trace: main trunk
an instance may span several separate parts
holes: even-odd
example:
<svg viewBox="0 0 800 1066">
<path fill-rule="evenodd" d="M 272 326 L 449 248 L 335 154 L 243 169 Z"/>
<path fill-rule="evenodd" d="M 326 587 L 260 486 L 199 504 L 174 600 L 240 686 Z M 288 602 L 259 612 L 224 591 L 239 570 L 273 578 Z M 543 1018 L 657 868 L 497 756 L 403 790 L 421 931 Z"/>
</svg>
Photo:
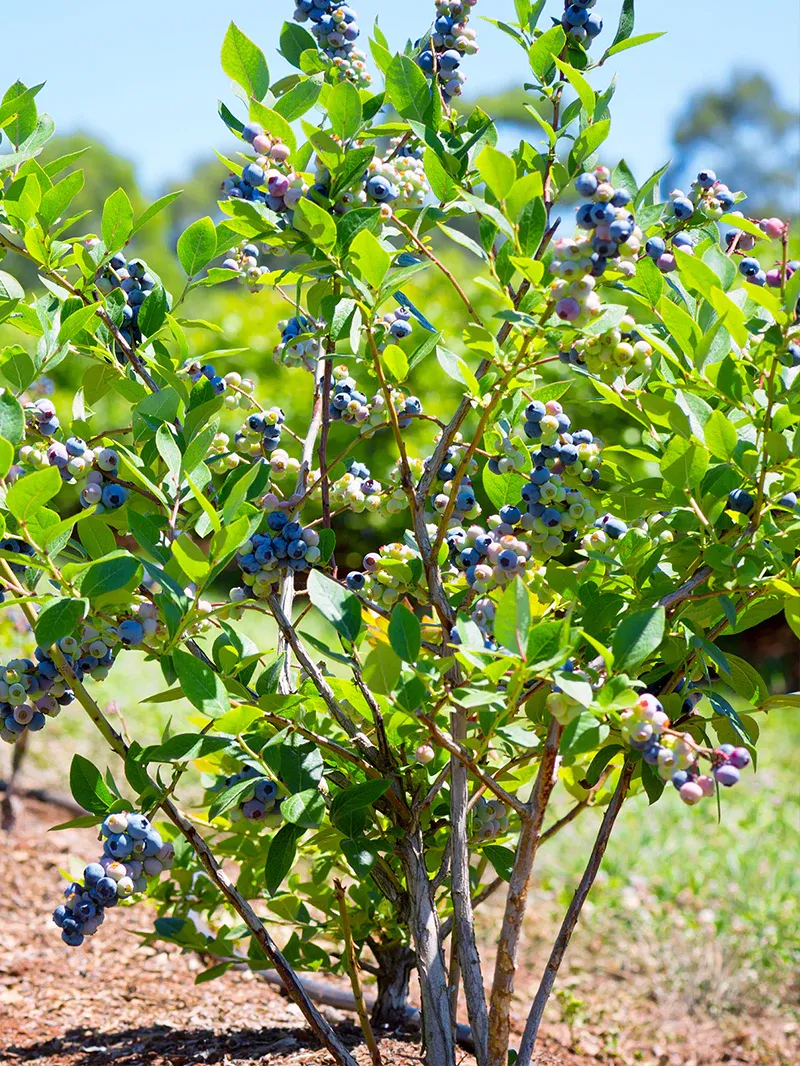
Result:
<svg viewBox="0 0 800 1066">
<path fill-rule="evenodd" d="M 405 1024 L 410 976 L 415 964 L 415 955 L 413 950 L 405 944 L 397 943 L 374 948 L 374 953 L 378 964 L 377 985 L 377 997 L 372 1010 L 371 1018 L 374 1028 L 399 1029 Z"/>
<path fill-rule="evenodd" d="M 453 1028 L 451 1023 L 447 976 L 441 939 L 440 926 L 435 906 L 432 889 L 425 866 L 421 837 L 418 831 L 408 834 L 401 845 L 401 854 L 406 875 L 407 889 L 411 903 L 410 925 L 415 948 L 422 1003 L 422 1027 L 426 1066 L 454 1066 L 455 1052 Z"/>
</svg>

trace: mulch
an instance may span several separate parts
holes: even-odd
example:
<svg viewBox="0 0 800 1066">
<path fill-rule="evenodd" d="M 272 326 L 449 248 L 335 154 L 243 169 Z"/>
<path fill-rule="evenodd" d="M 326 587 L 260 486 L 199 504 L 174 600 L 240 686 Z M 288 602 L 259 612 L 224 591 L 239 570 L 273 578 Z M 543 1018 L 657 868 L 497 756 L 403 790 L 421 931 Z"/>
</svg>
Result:
<svg viewBox="0 0 800 1066">
<path fill-rule="evenodd" d="M 0 1062 L 41 1066 L 198 1066 L 213 1063 L 246 1066 L 256 1063 L 279 1066 L 330 1066 L 332 1061 L 308 1031 L 297 1007 L 249 972 L 229 972 L 214 982 L 194 984 L 203 962 L 170 946 L 143 946 L 132 930 L 148 928 L 150 916 L 145 907 L 111 910 L 101 930 L 78 950 L 63 945 L 50 917 L 63 885 L 59 870 L 67 866 L 70 854 L 90 859 L 92 836 L 81 829 L 48 834 L 46 829 L 64 819 L 63 812 L 35 800 L 26 800 L 13 831 L 0 837 L 0 885 L 2 889 L 2 919 L 0 923 Z M 599 1063 L 651 1063 L 655 1066 L 798 1066 L 800 1051 L 792 1033 L 743 1024 L 728 1034 L 711 1025 L 700 1051 L 683 1035 L 681 1057 L 674 1058 L 670 1046 L 650 1053 L 593 1046 L 591 1032 L 585 1033 L 571 1051 L 568 1030 L 555 1022 L 547 1033 L 536 1066 L 595 1066 Z M 384 1066 L 420 1066 L 418 1038 L 395 1033 L 380 1041 Z M 361 1066 L 371 1063 L 350 1016 L 329 1009 L 325 1012 Z M 475 1066 L 471 1056 L 464 1054 L 461 1066 Z"/>
</svg>

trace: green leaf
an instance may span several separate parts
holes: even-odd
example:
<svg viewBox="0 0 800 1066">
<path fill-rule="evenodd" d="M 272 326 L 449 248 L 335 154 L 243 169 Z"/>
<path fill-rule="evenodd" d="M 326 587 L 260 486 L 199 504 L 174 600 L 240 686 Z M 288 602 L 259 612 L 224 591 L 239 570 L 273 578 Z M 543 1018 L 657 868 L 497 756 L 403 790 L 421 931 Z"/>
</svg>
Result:
<svg viewBox="0 0 800 1066">
<path fill-rule="evenodd" d="M 408 360 L 402 348 L 395 344 L 388 344 L 381 354 L 381 360 L 397 383 L 405 379 L 409 371 L 409 365 Z"/>
<path fill-rule="evenodd" d="M 49 648 L 62 638 L 73 635 L 80 624 L 86 616 L 89 608 L 88 600 L 69 597 L 63 597 L 50 602 L 40 613 L 36 622 L 35 633 L 38 644 L 45 649 Z"/>
<path fill-rule="evenodd" d="M 510 157 L 496 149 L 493 145 L 487 143 L 475 160 L 475 164 L 482 178 L 495 197 L 500 201 L 504 200 L 516 181 L 516 165 Z"/>
<path fill-rule="evenodd" d="M 83 595 L 92 600 L 125 587 L 133 580 L 142 567 L 138 559 L 126 552 L 120 550 L 109 557 L 97 560 L 77 575 L 75 582 Z"/>
<path fill-rule="evenodd" d="M 323 797 L 316 789 L 308 789 L 292 795 L 285 799 L 281 805 L 281 813 L 285 821 L 304 829 L 314 829 L 320 825 L 324 817 L 326 809 Z"/>
<path fill-rule="evenodd" d="M 338 633 L 352 642 L 356 639 L 361 628 L 361 605 L 357 596 L 345 589 L 335 581 L 316 570 L 312 570 L 309 575 L 307 585 L 310 601 L 334 627 Z"/>
<path fill-rule="evenodd" d="M 432 148 L 426 147 L 424 155 L 424 162 L 425 172 L 434 194 L 440 202 L 447 203 L 457 198 L 459 191 L 459 185 L 446 168 L 443 162 Z"/>
<path fill-rule="evenodd" d="M 661 471 L 665 479 L 678 490 L 694 488 L 700 483 L 709 465 L 709 454 L 707 449 L 701 445 L 693 443 L 682 437 L 674 436 L 670 440 L 660 465 Z"/>
<path fill-rule="evenodd" d="M 74 339 L 80 332 L 87 329 L 92 325 L 98 325 L 97 312 L 99 308 L 99 304 L 80 307 L 67 317 L 61 324 L 58 335 L 58 345 L 63 345 Z"/>
<path fill-rule="evenodd" d="M 610 131 L 610 119 L 605 119 L 587 127 L 578 135 L 569 156 L 570 173 L 575 173 L 580 167 L 584 160 L 594 153 L 607 138 Z"/>
<path fill-rule="evenodd" d="M 195 760 L 222 750 L 230 745 L 231 741 L 227 738 L 211 736 L 199 733 L 189 733 L 174 735 L 160 745 L 147 751 L 147 761 L 159 763 L 176 762 L 191 762 Z M 251 789 L 254 783 L 250 781 Z"/>
<path fill-rule="evenodd" d="M 270 81 L 267 63 L 263 53 L 232 21 L 226 33 L 221 50 L 221 66 L 226 75 L 243 88 L 248 97 L 252 97 L 259 101 L 263 100 L 269 88 Z"/>
<path fill-rule="evenodd" d="M 704 430 L 705 442 L 713 455 L 723 459 L 731 459 L 735 452 L 738 441 L 736 430 L 726 416 L 719 410 L 714 410 L 706 423 Z"/>
<path fill-rule="evenodd" d="M 374 289 L 379 289 L 389 269 L 391 257 L 373 234 L 366 229 L 362 229 L 356 235 L 349 248 L 349 256 L 362 278 Z"/>
<path fill-rule="evenodd" d="M 546 228 L 547 214 L 543 199 L 537 197 L 528 201 L 523 208 L 519 217 L 518 230 L 519 246 L 524 256 L 533 257 L 537 252 Z"/>
<path fill-rule="evenodd" d="M 555 25 L 543 33 L 534 42 L 529 52 L 529 59 L 531 70 L 542 82 L 548 82 L 552 77 L 555 71 L 555 58 L 561 54 L 566 43 L 566 35 L 561 25 Z"/>
<path fill-rule="evenodd" d="M 26 522 L 51 499 L 57 495 L 63 486 L 63 481 L 57 467 L 48 467 L 18 478 L 7 492 L 6 507 L 20 522 Z"/>
<path fill-rule="evenodd" d="M 517 577 L 505 589 L 497 607 L 494 626 L 495 638 L 501 646 L 522 657 L 526 657 L 531 620 L 531 609 L 529 593 L 521 578 Z"/>
<path fill-rule="evenodd" d="M 483 487 L 489 499 L 497 510 L 508 504 L 516 506 L 520 502 L 522 488 L 528 483 L 528 479 L 514 469 L 504 474 L 496 474 L 491 471 L 488 464 L 484 466 L 482 475 Z"/>
<path fill-rule="evenodd" d="M 431 90 L 427 80 L 418 65 L 406 55 L 396 55 L 392 60 L 386 72 L 386 93 L 389 100 L 399 115 L 424 124 L 430 120 L 431 98 Z"/>
<path fill-rule="evenodd" d="M 300 69 L 300 58 L 304 51 L 311 50 L 317 51 L 318 47 L 316 40 L 308 30 L 296 23 L 287 21 L 283 24 L 280 34 L 280 54 L 293 66 Z"/>
<path fill-rule="evenodd" d="M 631 37 L 633 30 L 635 21 L 634 0 L 623 0 L 623 3 L 617 30 L 611 46 L 612 47 Z"/>
<path fill-rule="evenodd" d="M 366 821 L 366 810 L 385 794 L 391 783 L 385 779 L 371 779 L 365 782 L 352 786 L 336 795 L 331 805 L 330 816 L 332 824 L 349 838 L 361 835 Z"/>
<path fill-rule="evenodd" d="M 402 660 L 411 664 L 415 664 L 419 656 L 421 645 L 421 626 L 419 621 L 410 609 L 400 603 L 393 608 L 388 627 L 388 634 L 392 648 Z"/>
<path fill-rule="evenodd" d="M 120 250 L 129 239 L 133 231 L 133 208 L 127 195 L 123 189 L 119 188 L 106 199 L 103 209 L 101 228 L 102 238 L 108 253 Z"/>
<path fill-rule="evenodd" d="M 511 848 L 494 844 L 487 844 L 482 847 L 481 852 L 489 861 L 499 877 L 508 882 L 510 878 L 514 863 L 514 852 Z"/>
<path fill-rule="evenodd" d="M 348 141 L 356 134 L 362 125 L 363 115 L 360 93 L 352 82 L 343 79 L 330 90 L 325 103 L 328 117 L 333 133 L 340 138 L 343 142 Z"/>
<path fill-rule="evenodd" d="M 208 819 L 212 820 L 238 805 L 246 797 L 253 793 L 257 779 L 249 778 L 226 787 L 214 799 L 208 810 Z"/>
<path fill-rule="evenodd" d="M 609 727 L 601 722 L 590 712 L 584 712 L 570 722 L 564 729 L 559 750 L 562 755 L 574 756 L 598 749 L 609 732 Z"/>
<path fill-rule="evenodd" d="M 628 38 L 613 45 L 606 51 L 601 62 L 608 58 L 625 50 L 633 48 L 664 36 L 664 32 L 653 32 Z"/>
<path fill-rule="evenodd" d="M 312 200 L 304 197 L 297 205 L 294 214 L 294 222 L 295 228 L 305 235 L 318 247 L 323 251 L 330 250 L 336 244 L 337 234 L 336 224 L 330 214 Z"/>
<path fill-rule="evenodd" d="M 83 756 L 75 754 L 70 767 L 70 791 L 77 803 L 86 810 L 95 814 L 105 815 L 114 802 L 115 798 L 106 784 L 100 771 L 96 766 Z"/>
<path fill-rule="evenodd" d="M 641 778 L 644 789 L 649 798 L 650 806 L 659 799 L 663 792 L 665 787 L 665 783 L 659 775 L 656 769 L 643 761 L 641 761 Z"/>
<path fill-rule="evenodd" d="M 7 390 L 0 393 L 0 437 L 14 445 L 20 444 L 24 438 L 24 432 L 25 420 L 21 405 L 11 393 Z"/>
<path fill-rule="evenodd" d="M 213 221 L 209 216 L 194 221 L 180 236 L 177 243 L 177 253 L 181 265 L 188 276 L 193 277 L 209 263 L 216 256 L 217 242 L 216 230 Z"/>
<path fill-rule="evenodd" d="M 577 94 L 587 115 L 591 119 L 594 114 L 595 106 L 595 94 L 585 77 L 577 70 L 569 64 L 554 56 L 554 63 L 563 73 Z"/>
<path fill-rule="evenodd" d="M 212 668 L 190 653 L 179 648 L 172 653 L 173 664 L 185 696 L 194 707 L 210 717 L 221 715 L 231 708 L 227 692 L 220 677 Z"/>
<path fill-rule="evenodd" d="M 291 824 L 285 824 L 275 835 L 270 842 L 266 860 L 264 874 L 266 892 L 271 896 L 276 894 L 284 880 L 291 870 L 296 856 L 297 842 L 304 831 Z"/>
<path fill-rule="evenodd" d="M 367 877 L 375 864 L 379 855 L 379 846 L 377 842 L 361 837 L 356 839 L 344 838 L 340 844 L 341 850 L 356 876 L 363 879 Z"/>
<path fill-rule="evenodd" d="M 633 670 L 647 660 L 659 647 L 664 639 L 666 623 L 666 615 L 663 606 L 631 613 L 623 618 L 614 636 L 612 647 L 616 670 L 621 672 Z"/>
<path fill-rule="evenodd" d="M 0 436 L 0 479 L 4 479 L 7 475 L 14 460 L 15 451 L 13 446 L 5 437 Z"/>
<path fill-rule="evenodd" d="M 553 621 L 538 621 L 531 627 L 527 649 L 527 656 L 528 664 L 531 670 L 540 672 L 563 661 L 567 656 L 568 650 L 564 642 L 563 626 L 561 622 Z"/>
<path fill-rule="evenodd" d="M 318 74 L 301 80 L 275 102 L 274 111 L 288 122 L 294 121 L 306 113 L 318 100 L 323 82 L 323 74 Z"/>
<path fill-rule="evenodd" d="M 44 192 L 39 210 L 39 216 L 46 228 L 52 226 L 55 221 L 61 217 L 72 200 L 82 188 L 84 183 L 83 172 L 79 170 L 71 173 L 51 188 Z"/>
<path fill-rule="evenodd" d="M 145 337 L 150 337 L 158 331 L 166 320 L 168 309 L 167 294 L 162 284 L 157 283 L 153 289 L 148 293 L 140 306 L 137 322 L 139 328 Z"/>
</svg>

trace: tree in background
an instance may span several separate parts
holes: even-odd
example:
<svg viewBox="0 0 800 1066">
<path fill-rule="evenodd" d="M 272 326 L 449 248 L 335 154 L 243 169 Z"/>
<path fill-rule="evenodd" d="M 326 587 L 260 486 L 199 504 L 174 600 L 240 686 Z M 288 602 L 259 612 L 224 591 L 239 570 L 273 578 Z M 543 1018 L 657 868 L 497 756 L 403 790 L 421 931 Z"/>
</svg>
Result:
<svg viewBox="0 0 800 1066">
<path fill-rule="evenodd" d="M 797 215 L 799 211 L 797 178 L 800 161 L 800 113 L 782 106 L 772 83 L 764 74 L 736 72 L 725 87 L 702 89 L 689 97 L 674 122 L 672 136 L 678 152 L 666 179 L 669 184 L 679 184 L 703 160 L 712 160 L 715 167 L 727 175 L 733 187 L 751 190 L 747 209 L 761 215 Z"/>
</svg>

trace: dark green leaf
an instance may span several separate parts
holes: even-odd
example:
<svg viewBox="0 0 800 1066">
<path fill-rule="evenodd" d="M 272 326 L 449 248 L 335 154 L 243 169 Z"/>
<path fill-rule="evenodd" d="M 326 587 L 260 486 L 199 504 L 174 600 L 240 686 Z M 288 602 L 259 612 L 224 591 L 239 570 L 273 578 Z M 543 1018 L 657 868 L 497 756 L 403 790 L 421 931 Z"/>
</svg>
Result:
<svg viewBox="0 0 800 1066">
<path fill-rule="evenodd" d="M 615 662 L 615 669 L 619 671 L 630 671 L 641 665 L 661 644 L 665 635 L 666 616 L 663 606 L 636 612 L 625 617 L 619 626 L 614 636 L 612 648 Z"/>
<path fill-rule="evenodd" d="M 212 668 L 190 653 L 179 648 L 173 652 L 173 663 L 182 688 L 186 697 L 192 705 L 203 713 L 212 717 L 225 713 L 230 707 L 228 695 L 221 678 Z"/>
<path fill-rule="evenodd" d="M 271 840 L 265 864 L 265 885 L 268 895 L 272 896 L 276 894 L 285 878 L 291 870 L 296 854 L 297 842 L 304 831 L 291 824 L 285 824 Z"/>
<path fill-rule="evenodd" d="M 71 794 L 78 804 L 86 810 L 95 814 L 105 814 L 116 799 L 107 786 L 99 769 L 92 762 L 77 753 L 73 757 L 70 769 L 70 786 Z"/>
<path fill-rule="evenodd" d="M 361 605 L 357 596 L 346 590 L 335 581 L 316 570 L 312 570 L 308 578 L 307 587 L 310 600 L 314 605 L 342 636 L 351 641 L 355 640 L 361 628 Z"/>
<path fill-rule="evenodd" d="M 69 597 L 63 597 L 55 600 L 47 605 L 39 614 L 35 629 L 35 633 L 38 644 L 43 648 L 47 649 L 64 637 L 73 635 L 79 625 L 86 616 L 89 607 L 88 600 Z"/>
<path fill-rule="evenodd" d="M 421 626 L 419 621 L 410 609 L 400 603 L 393 608 L 388 627 L 388 634 L 392 648 L 399 657 L 406 662 L 413 664 L 418 660 L 421 644 Z"/>
</svg>

